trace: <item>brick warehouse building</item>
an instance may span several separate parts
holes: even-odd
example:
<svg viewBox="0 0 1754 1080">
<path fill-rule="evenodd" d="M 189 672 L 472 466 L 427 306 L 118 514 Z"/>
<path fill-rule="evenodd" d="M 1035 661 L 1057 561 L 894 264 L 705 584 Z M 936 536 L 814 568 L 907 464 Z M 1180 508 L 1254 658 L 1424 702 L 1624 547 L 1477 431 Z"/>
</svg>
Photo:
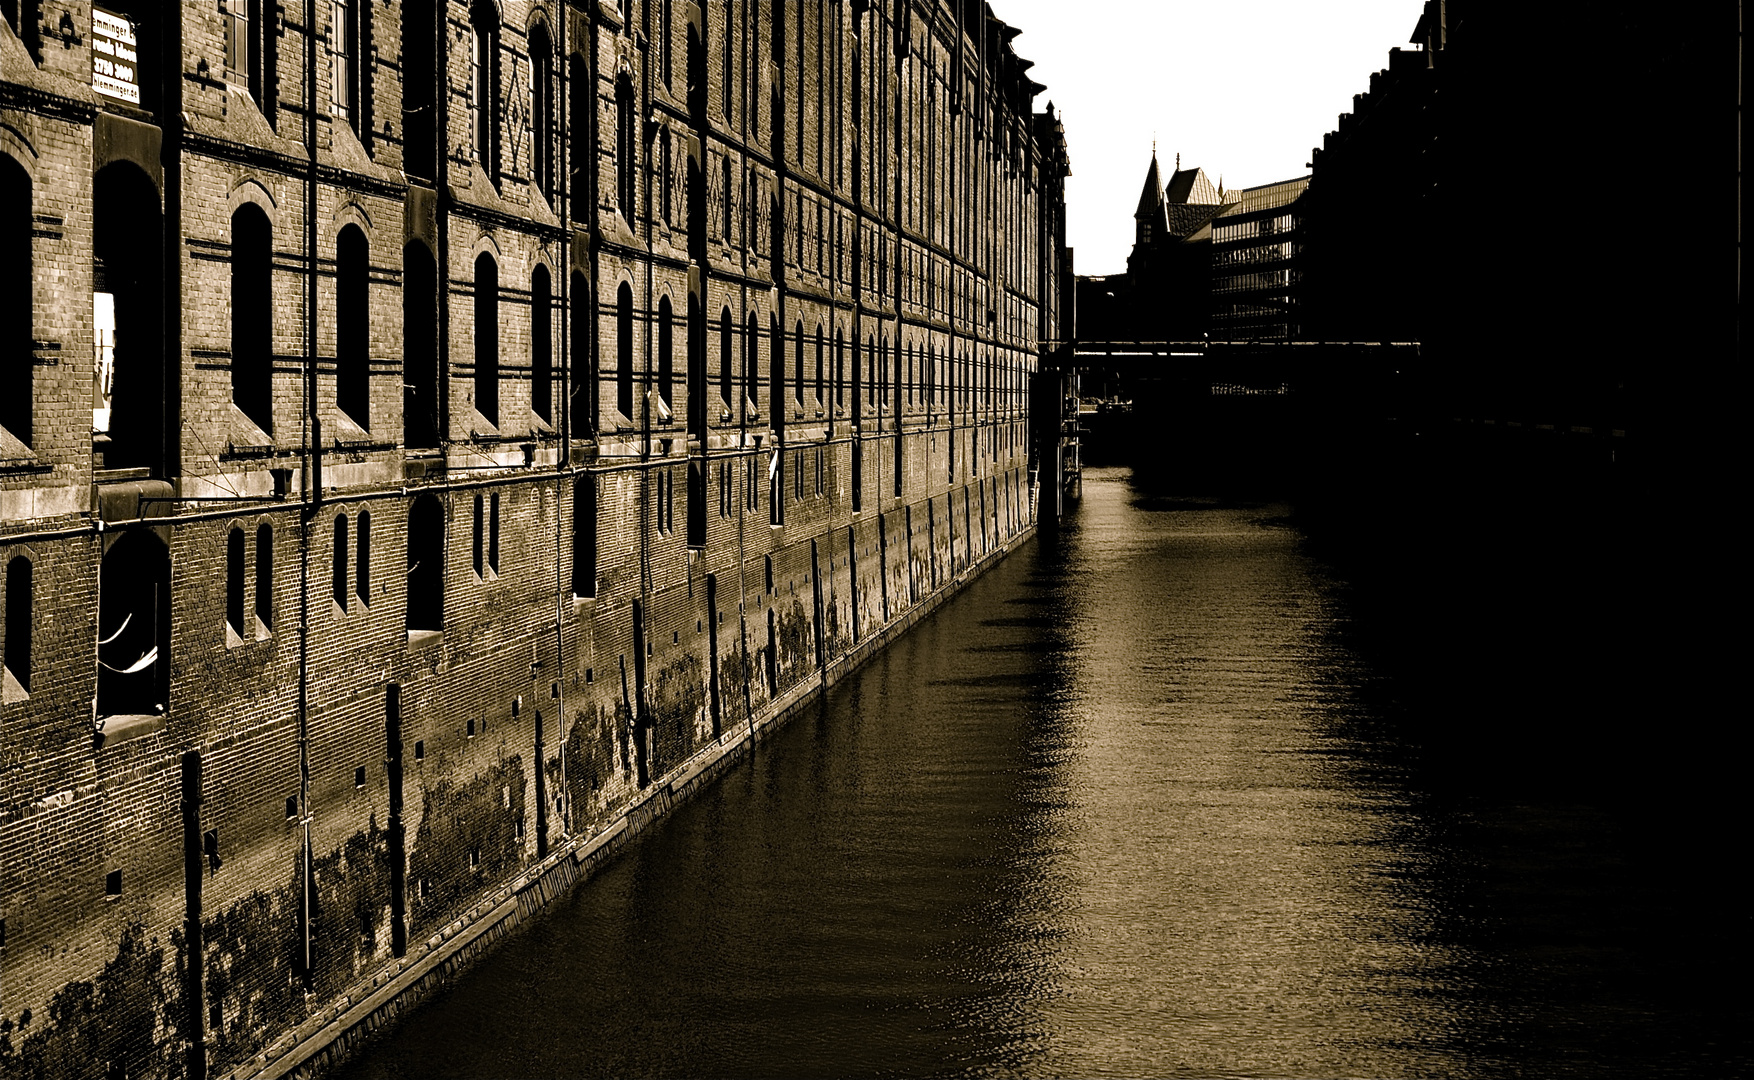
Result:
<svg viewBox="0 0 1754 1080">
<path fill-rule="evenodd" d="M 376 993 L 418 991 L 578 875 L 588 852 L 658 813 L 711 762 L 829 682 L 1033 526 L 1029 380 L 1070 303 L 1063 225 L 1064 133 L 1002 25 L 980 0 L 749 0 L 404 4 L 397 0 L 219 0 L 211 4 L 0 2 L 0 371 L 0 561 L 5 562 L 0 797 L 0 1070 L 9 1076 L 176 1076 L 318 1068 L 333 1031 Z"/>
</svg>

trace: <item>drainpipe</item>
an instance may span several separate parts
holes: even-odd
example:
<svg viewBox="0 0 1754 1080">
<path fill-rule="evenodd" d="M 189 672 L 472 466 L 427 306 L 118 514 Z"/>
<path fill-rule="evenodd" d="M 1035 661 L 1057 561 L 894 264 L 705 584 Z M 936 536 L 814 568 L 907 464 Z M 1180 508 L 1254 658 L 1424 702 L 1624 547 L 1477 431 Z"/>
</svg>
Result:
<svg viewBox="0 0 1754 1080">
<path fill-rule="evenodd" d="M 315 0 L 305 0 L 305 127 L 307 158 L 305 208 L 306 281 L 304 397 L 305 421 L 301 485 L 305 494 L 300 533 L 299 685 L 297 710 L 300 781 L 301 873 L 299 924 L 301 977 L 307 994 L 314 988 L 311 917 L 314 904 L 311 835 L 309 739 L 310 601 L 310 534 L 322 494 L 320 430 L 315 374 L 317 333 L 316 210 L 317 178 Z"/>
</svg>

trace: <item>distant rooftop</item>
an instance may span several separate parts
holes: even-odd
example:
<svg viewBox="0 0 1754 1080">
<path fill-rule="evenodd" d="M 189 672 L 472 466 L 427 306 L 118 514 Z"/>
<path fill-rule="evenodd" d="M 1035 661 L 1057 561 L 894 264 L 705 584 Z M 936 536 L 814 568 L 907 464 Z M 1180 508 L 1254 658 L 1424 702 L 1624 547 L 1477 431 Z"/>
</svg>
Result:
<svg viewBox="0 0 1754 1080">
<path fill-rule="evenodd" d="M 1224 198 L 1227 203 L 1222 216 L 1227 217 L 1237 216 L 1287 205 L 1297 199 L 1308 186 L 1309 176 L 1242 189 L 1233 189 L 1225 191 Z"/>
</svg>

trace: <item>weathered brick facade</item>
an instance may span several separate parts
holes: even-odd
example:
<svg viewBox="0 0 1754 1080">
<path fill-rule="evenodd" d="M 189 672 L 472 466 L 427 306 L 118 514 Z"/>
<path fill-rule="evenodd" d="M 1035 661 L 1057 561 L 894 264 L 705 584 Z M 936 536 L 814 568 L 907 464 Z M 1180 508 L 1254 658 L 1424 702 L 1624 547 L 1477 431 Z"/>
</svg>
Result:
<svg viewBox="0 0 1754 1080">
<path fill-rule="evenodd" d="M 567 4 L 298 0 L 91 4 L 8 5 L 0 36 L 0 256 L 4 271 L 0 493 L 6 680 L 0 719 L 0 1071 L 9 1076 L 167 1076 L 275 1071 L 366 995 L 491 941 L 486 918 L 533 881 L 569 883 L 606 833 L 649 820 L 723 754 L 821 688 L 1034 525 L 1029 384 L 1044 342 L 1062 338 L 1064 138 L 983 2 L 643 0 Z M 138 104 L 94 89 L 94 69 L 139 88 Z"/>
</svg>

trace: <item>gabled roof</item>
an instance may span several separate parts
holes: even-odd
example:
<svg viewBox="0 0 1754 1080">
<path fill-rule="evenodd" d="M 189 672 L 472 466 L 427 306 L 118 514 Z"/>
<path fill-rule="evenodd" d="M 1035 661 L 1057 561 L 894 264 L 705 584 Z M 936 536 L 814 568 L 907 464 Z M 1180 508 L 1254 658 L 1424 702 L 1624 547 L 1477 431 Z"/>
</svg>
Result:
<svg viewBox="0 0 1754 1080">
<path fill-rule="evenodd" d="M 1159 176 L 1159 168 L 1154 151 L 1134 218 L 1149 216 L 1160 217 L 1164 196 L 1162 185 Z"/>
<path fill-rule="evenodd" d="M 1164 192 L 1165 201 L 1173 204 L 1216 205 L 1222 202 L 1217 190 L 1201 168 L 1177 170 L 1171 178 Z"/>
</svg>

